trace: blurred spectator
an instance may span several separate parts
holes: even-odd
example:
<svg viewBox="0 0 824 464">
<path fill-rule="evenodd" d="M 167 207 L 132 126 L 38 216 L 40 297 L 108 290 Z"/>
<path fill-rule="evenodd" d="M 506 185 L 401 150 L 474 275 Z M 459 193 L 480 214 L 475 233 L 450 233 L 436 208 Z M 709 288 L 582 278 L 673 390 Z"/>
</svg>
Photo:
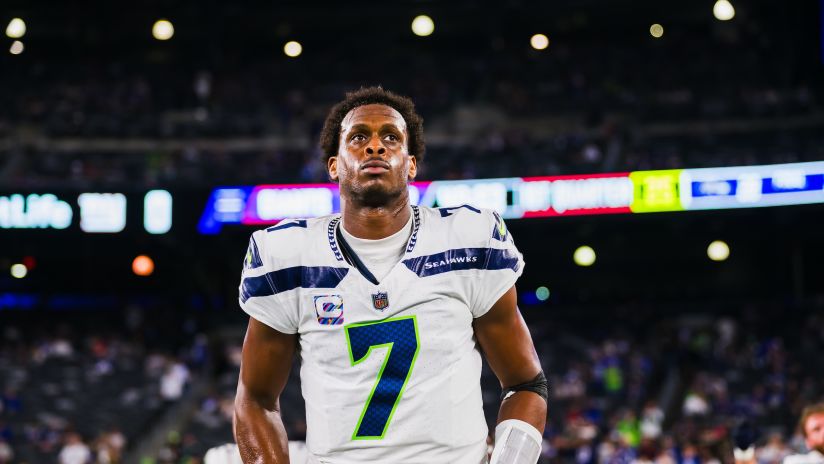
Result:
<svg viewBox="0 0 824 464">
<path fill-rule="evenodd" d="M 824 402 L 808 406 L 803 410 L 799 423 L 799 427 L 805 440 L 805 444 L 808 451 L 806 454 L 796 454 L 789 456 L 784 460 L 784 464 L 820 464 L 824 463 Z"/>
<path fill-rule="evenodd" d="M 0 437 L 0 464 L 10 464 L 14 458 L 14 454 L 10 444 L 4 439 Z"/>
<path fill-rule="evenodd" d="M 16 390 L 12 387 L 8 387 L 0 398 L 0 402 L 4 403 L 4 408 L 7 414 L 12 416 L 16 414 L 21 412 L 23 406 L 21 401 Z"/>
<path fill-rule="evenodd" d="M 710 411 L 710 406 L 706 399 L 701 392 L 693 390 L 688 393 L 684 401 L 683 408 L 683 413 L 687 416 L 706 416 Z"/>
<path fill-rule="evenodd" d="M 119 429 L 115 427 L 100 435 L 95 442 L 95 446 L 96 464 L 113 464 L 121 462 L 122 454 L 126 444 L 126 439 Z"/>
<path fill-rule="evenodd" d="M 791 453 L 784 442 L 783 436 L 779 433 L 771 433 L 768 438 L 766 443 L 763 447 L 759 449 L 755 456 L 758 464 L 781 464 L 784 459 Z"/>
<path fill-rule="evenodd" d="M 87 464 L 91 462 L 92 456 L 91 450 L 89 448 L 83 441 L 79 434 L 75 433 L 67 433 L 65 440 L 65 444 L 59 454 L 58 459 L 60 464 Z"/>
<path fill-rule="evenodd" d="M 654 400 L 648 400 L 642 412 L 642 417 L 640 427 L 640 431 L 642 438 L 656 440 L 661 436 L 664 418 L 664 413 Z"/>
<path fill-rule="evenodd" d="M 166 366 L 160 380 L 160 387 L 161 397 L 168 402 L 173 402 L 178 400 L 183 394 L 184 388 L 188 382 L 189 378 L 189 370 L 183 363 L 175 359 L 167 359 Z"/>
<path fill-rule="evenodd" d="M 622 443 L 623 443 L 634 449 L 640 445 L 640 434 L 638 422 L 635 415 L 632 411 L 628 410 L 623 413 L 614 430 L 620 438 Z"/>
</svg>

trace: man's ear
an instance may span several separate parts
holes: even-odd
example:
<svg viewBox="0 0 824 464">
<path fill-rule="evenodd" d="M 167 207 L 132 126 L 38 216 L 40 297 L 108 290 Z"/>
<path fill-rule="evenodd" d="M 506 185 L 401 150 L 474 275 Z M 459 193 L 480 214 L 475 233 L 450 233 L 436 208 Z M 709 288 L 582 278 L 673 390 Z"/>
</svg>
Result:
<svg viewBox="0 0 824 464">
<path fill-rule="evenodd" d="M 327 161 L 327 171 L 330 179 L 335 182 L 339 180 L 338 176 L 337 165 L 337 156 L 330 156 Z"/>
<path fill-rule="evenodd" d="M 410 155 L 408 171 L 408 176 L 409 180 L 413 180 L 416 176 L 417 172 L 417 157 L 413 156 Z"/>
</svg>

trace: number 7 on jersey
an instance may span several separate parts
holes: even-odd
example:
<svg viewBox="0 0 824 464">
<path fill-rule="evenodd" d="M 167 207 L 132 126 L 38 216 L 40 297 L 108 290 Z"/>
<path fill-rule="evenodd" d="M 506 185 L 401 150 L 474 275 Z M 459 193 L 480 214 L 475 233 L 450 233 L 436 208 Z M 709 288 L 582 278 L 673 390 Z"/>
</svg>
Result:
<svg viewBox="0 0 824 464">
<path fill-rule="evenodd" d="M 387 347 L 387 352 L 373 388 L 370 393 L 352 436 L 352 440 L 376 440 L 383 439 L 389 424 L 406 386 L 419 351 L 419 341 L 416 316 L 408 316 L 375 322 L 352 324 L 345 327 L 345 331 L 351 364 L 355 366 L 365 360 L 374 349 Z"/>
</svg>

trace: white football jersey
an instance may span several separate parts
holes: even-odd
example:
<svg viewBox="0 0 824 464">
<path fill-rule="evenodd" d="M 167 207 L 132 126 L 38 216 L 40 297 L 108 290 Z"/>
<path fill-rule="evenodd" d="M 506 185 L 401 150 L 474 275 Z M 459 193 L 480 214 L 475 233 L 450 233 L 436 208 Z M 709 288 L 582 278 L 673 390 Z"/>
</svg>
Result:
<svg viewBox="0 0 824 464">
<path fill-rule="evenodd" d="M 287 220 L 251 236 L 240 287 L 240 307 L 252 317 L 280 332 L 299 335 L 300 345 L 302 392 L 306 403 L 307 444 L 312 460 L 321 463 L 426 463 L 477 464 L 486 462 L 486 439 L 488 431 L 483 412 L 480 384 L 481 359 L 472 328 L 473 319 L 484 315 L 521 275 L 525 264 L 502 220 L 496 212 L 465 206 L 449 208 L 413 207 L 413 228 L 404 256 L 382 281 L 376 283 L 339 236 L 340 215 L 301 220 Z"/>
</svg>

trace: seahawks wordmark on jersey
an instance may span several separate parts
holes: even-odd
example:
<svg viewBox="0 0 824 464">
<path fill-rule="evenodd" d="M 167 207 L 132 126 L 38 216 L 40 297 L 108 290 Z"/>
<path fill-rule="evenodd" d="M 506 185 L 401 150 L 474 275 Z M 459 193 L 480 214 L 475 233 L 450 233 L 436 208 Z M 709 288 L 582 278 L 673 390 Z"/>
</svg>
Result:
<svg viewBox="0 0 824 464">
<path fill-rule="evenodd" d="M 502 220 L 495 212 L 464 206 L 455 208 L 413 208 L 413 229 L 403 257 L 382 281 L 377 282 L 339 238 L 339 215 L 303 220 L 289 220 L 252 234 L 240 286 L 240 306 L 252 317 L 282 333 L 299 334 L 303 396 L 306 402 L 307 446 L 314 459 L 323 463 L 439 463 L 478 464 L 486 461 L 486 430 L 480 386 L 481 358 L 473 335 L 472 320 L 485 314 L 522 274 L 524 262 Z"/>
</svg>

